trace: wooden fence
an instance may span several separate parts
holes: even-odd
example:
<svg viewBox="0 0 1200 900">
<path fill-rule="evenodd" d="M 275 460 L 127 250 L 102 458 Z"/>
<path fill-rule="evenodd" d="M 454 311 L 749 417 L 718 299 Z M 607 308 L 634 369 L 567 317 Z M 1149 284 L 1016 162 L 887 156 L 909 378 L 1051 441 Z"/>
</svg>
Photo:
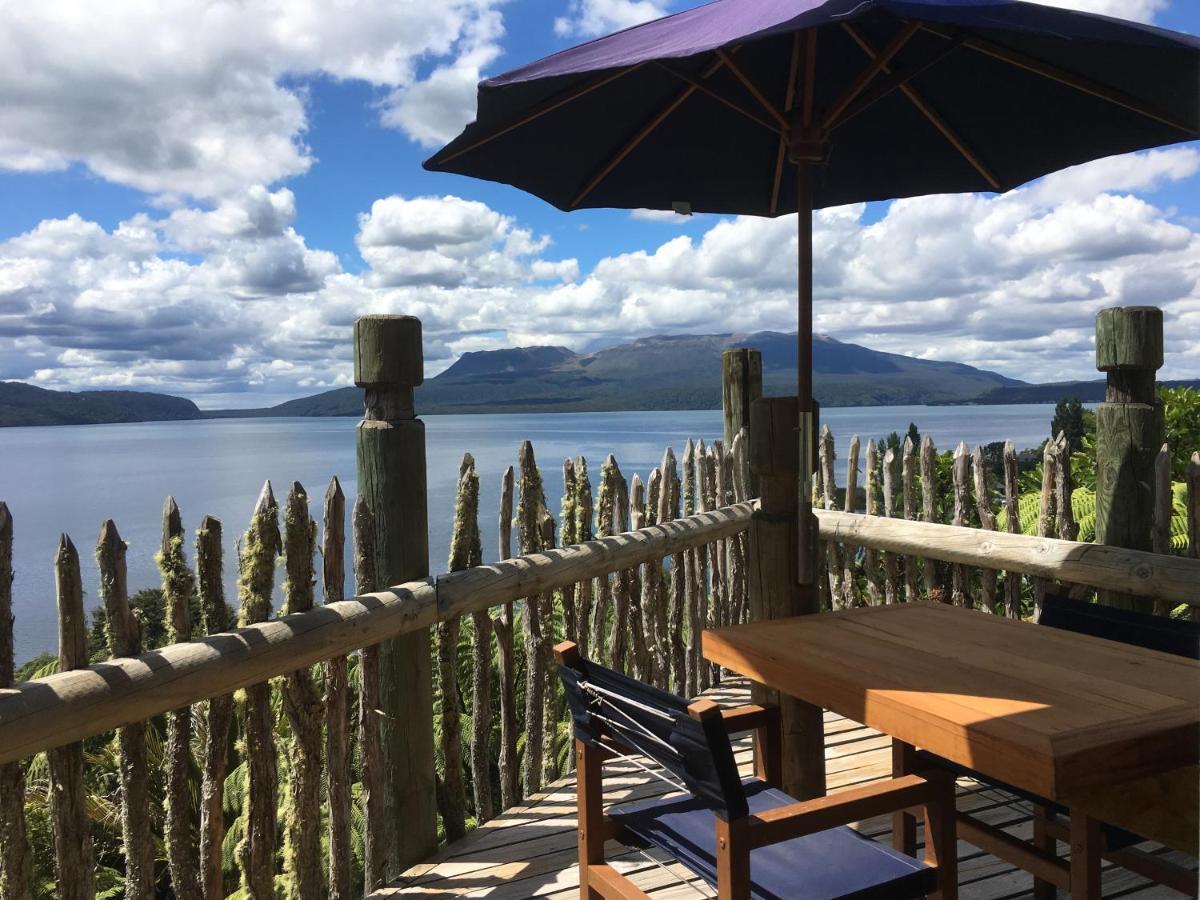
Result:
<svg viewBox="0 0 1200 900">
<path fill-rule="evenodd" d="M 586 459 L 563 461 L 564 498 L 556 519 L 549 509 L 532 445 L 525 441 L 501 482 L 499 563 L 483 565 L 478 522 L 479 480 L 470 454 L 462 460 L 448 573 L 388 587 L 377 573 L 376 516 L 361 496 L 350 511 L 335 478 L 324 495 L 320 529 L 303 486 L 293 483 L 281 511 L 268 482 L 239 545 L 236 631 L 222 591 L 221 523 L 206 516 L 190 542 L 175 503 L 166 502 L 159 559 L 168 646 L 149 648 L 130 604 L 123 545 L 115 523 L 104 522 L 96 548 L 106 619 L 104 660 L 89 661 L 78 550 L 64 535 L 55 562 L 60 624 L 59 673 L 13 686 L 11 614 L 13 517 L 0 502 L 0 894 L 4 900 L 50 895 L 88 900 L 101 888 L 142 900 L 158 892 L 214 900 L 239 889 L 250 897 L 347 898 L 386 881 L 386 794 L 380 642 L 433 630 L 437 806 L 443 839 L 452 840 L 541 787 L 569 766 L 567 720 L 548 652 L 555 639 L 574 638 L 593 657 L 674 692 L 694 696 L 720 676 L 699 654 L 699 630 L 746 620 L 756 554 L 747 534 L 757 510 L 750 488 L 748 431 L 742 430 L 730 446 L 689 441 L 679 459 L 670 448 L 647 478 L 625 476 L 612 455 L 602 462 L 594 488 Z M 1048 443 L 1033 535 L 1020 533 L 1020 490 L 1011 445 L 993 474 L 982 451 L 957 446 L 946 479 L 931 441 L 889 448 L 849 441 L 845 486 L 837 486 L 833 435 L 823 431 L 817 485 L 825 607 L 933 599 L 1014 615 L 1033 615 L 1046 590 L 1116 590 L 1158 598 L 1164 609 L 1197 605 L 1200 454 L 1194 456 L 1185 491 L 1187 541 L 1184 556 L 1077 543 L 1068 457 L 1062 441 Z M 282 615 L 272 618 L 276 570 L 283 563 Z M 55 850 L 35 861 L 30 841 L 49 835 Z M 341 596 L 345 565 L 353 565 L 357 597 Z M 1157 550 L 1164 550 L 1170 516 L 1160 512 Z M 352 521 L 352 552 L 342 547 L 346 515 Z M 361 858 L 361 883 L 349 860 Z"/>
<path fill-rule="evenodd" d="M 1045 444 L 1039 491 L 1022 492 L 1013 442 L 1005 443 L 998 472 L 990 470 L 984 448 L 959 443 L 952 452 L 947 479 L 932 438 L 924 437 L 919 448 L 907 437 L 898 449 L 868 441 L 863 455 L 857 434 L 848 441 L 844 484 L 838 486 L 834 435 L 824 426 L 819 438 L 819 467 L 815 493 L 824 560 L 821 588 L 822 608 L 921 600 L 948 602 L 1015 617 L 1037 617 L 1046 591 L 1055 590 L 1083 599 L 1105 590 L 1154 599 L 1157 613 L 1169 615 L 1185 604 L 1200 613 L 1200 608 L 1200 454 L 1193 452 L 1183 485 L 1172 485 L 1169 447 L 1163 445 L 1155 471 L 1155 524 L 1151 553 L 1077 541 L 1080 533 L 1071 457 L 1062 434 Z"/>
<path fill-rule="evenodd" d="M 380 721 L 378 641 L 433 626 L 438 749 L 437 802 L 444 839 L 452 840 L 559 776 L 568 762 L 565 705 L 552 669 L 550 648 L 565 636 L 578 641 L 595 658 L 667 689 L 694 694 L 708 687 L 717 673 L 700 659 L 697 637 L 703 626 L 743 621 L 748 612 L 746 531 L 750 518 L 743 434 L 730 449 L 689 440 L 679 462 L 670 448 L 654 472 L 627 480 L 613 455 L 602 462 L 595 496 L 583 457 L 564 461 L 564 498 L 557 523 L 548 510 L 532 444 L 521 444 L 517 477 L 510 467 L 501 481 L 500 563 L 482 565 L 478 514 L 479 480 L 470 453 L 462 460 L 448 574 L 388 588 L 378 583 L 372 564 L 374 516 L 362 497 L 351 510 L 353 552 L 344 552 L 345 498 L 335 477 L 324 496 L 320 530 L 303 486 L 293 483 L 281 511 L 268 481 L 239 544 L 237 632 L 222 594 L 221 522 L 205 516 L 195 534 L 193 570 L 180 510 L 168 497 L 158 558 L 169 645 L 145 648 L 126 582 L 125 547 L 113 521 L 103 523 L 96 550 L 105 615 L 106 659 L 89 663 L 78 550 L 64 535 L 55 562 L 61 639 L 58 672 L 0 691 L 0 823 L 0 892 L 5 900 L 30 898 L 36 889 L 25 805 L 46 812 L 53 837 L 53 878 L 65 899 L 90 898 L 121 869 L 124 896 L 144 899 L 169 888 L 177 897 L 222 898 L 240 888 L 250 897 L 274 897 L 278 878 L 289 896 L 345 898 L 383 884 L 384 774 Z M 14 518 L 0 501 L 0 689 L 12 680 L 11 563 Z M 344 600 L 341 589 L 347 558 L 353 561 L 358 596 Z M 284 575 L 280 616 L 271 617 L 277 567 Z M 352 867 L 357 819 L 363 877 L 356 883 Z M 110 778 L 120 809 L 109 808 L 97 793 Z M 520 555 L 511 559 L 514 524 Z M 156 866 L 156 842 L 167 864 Z"/>
</svg>

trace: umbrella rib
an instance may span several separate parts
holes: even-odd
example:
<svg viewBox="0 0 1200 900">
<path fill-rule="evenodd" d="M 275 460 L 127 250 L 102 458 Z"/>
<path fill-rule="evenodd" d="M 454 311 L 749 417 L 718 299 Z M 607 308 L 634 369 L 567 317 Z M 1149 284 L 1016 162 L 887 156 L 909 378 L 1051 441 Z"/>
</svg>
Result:
<svg viewBox="0 0 1200 900">
<path fill-rule="evenodd" d="M 851 103 L 857 99 L 874 78 L 882 71 L 921 28 L 920 23 L 910 22 L 898 33 L 883 51 L 876 56 L 867 67 L 862 70 L 849 87 L 833 104 L 826 112 L 822 124 L 825 129 L 831 128 Z"/>
<path fill-rule="evenodd" d="M 654 61 L 656 65 L 668 73 L 676 77 L 695 88 L 700 92 L 723 104 L 776 134 L 780 134 L 780 128 L 776 125 L 768 122 L 707 86 L 690 76 L 675 70 L 661 61 Z"/>
<path fill-rule="evenodd" d="M 1194 136 L 1198 133 L 1196 128 L 1180 122 L 1163 113 L 1150 108 L 1138 99 L 1116 89 L 1068 71 L 1023 53 L 975 36 L 962 37 L 962 44 L 978 52 L 1075 89 Z M 957 39 L 957 35 L 923 23 L 923 29 L 944 39 Z"/>
<path fill-rule="evenodd" d="M 900 84 L 899 88 L 912 104 L 943 136 L 976 171 L 998 192 L 1003 190 L 997 178 L 963 139 L 930 106 L 909 84 Z M 868 41 L 850 24 L 843 22 L 843 28 L 869 57 L 875 58 L 877 53 Z M 886 75 L 891 73 L 890 67 L 884 65 L 883 70 Z"/>
<path fill-rule="evenodd" d="M 947 45 L 937 53 L 918 65 L 902 70 L 895 70 L 883 80 L 879 80 L 871 91 L 859 97 L 838 120 L 829 126 L 830 132 L 840 128 L 871 107 L 920 75 L 925 73 L 961 47 L 961 40 Z"/>
<path fill-rule="evenodd" d="M 642 126 L 639 130 L 590 180 L 571 202 L 567 210 L 574 209 L 647 137 L 672 113 L 685 101 L 697 91 L 697 86 L 689 85 L 670 103 L 664 107 Z M 701 75 L 701 81 L 708 79 L 726 63 L 723 59 L 718 59 L 709 65 Z"/>
<path fill-rule="evenodd" d="M 642 67 L 645 63 L 638 63 L 613 72 L 610 72 L 583 85 L 547 100 L 515 121 L 437 161 L 442 165 L 459 157 L 515 130 L 561 107 Z"/>
<path fill-rule="evenodd" d="M 785 111 L 790 112 L 794 106 L 796 81 L 799 69 L 801 33 L 796 31 L 793 36 L 793 42 L 788 82 L 785 101 Z M 780 134 L 772 187 L 770 207 L 770 214 L 774 215 L 777 211 L 784 163 L 786 158 L 787 144 L 787 138 L 785 134 Z"/>
<path fill-rule="evenodd" d="M 739 66 L 730 54 L 720 47 L 716 52 L 719 57 L 735 76 L 767 112 L 780 124 L 781 129 L 786 131 L 790 128 L 790 124 L 786 117 L 764 96 L 757 86 Z"/>
</svg>

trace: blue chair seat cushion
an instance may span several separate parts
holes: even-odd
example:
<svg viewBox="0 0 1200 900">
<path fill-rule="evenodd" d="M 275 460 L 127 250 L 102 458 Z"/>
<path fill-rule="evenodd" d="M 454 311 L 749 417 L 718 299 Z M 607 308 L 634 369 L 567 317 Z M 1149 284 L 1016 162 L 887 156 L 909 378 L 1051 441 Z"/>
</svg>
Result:
<svg viewBox="0 0 1200 900">
<path fill-rule="evenodd" d="M 863 836 L 849 827 L 840 827 L 752 850 L 750 866 L 752 900 L 832 900 L 836 898 L 895 900 L 922 896 L 936 890 L 937 871 L 917 860 Z M 636 843 L 661 848 L 708 883 L 716 887 L 715 814 L 701 802 L 689 796 L 676 796 L 637 803 L 608 811 Z M 796 802 L 793 798 L 755 778 L 742 781 L 751 815 Z"/>
</svg>

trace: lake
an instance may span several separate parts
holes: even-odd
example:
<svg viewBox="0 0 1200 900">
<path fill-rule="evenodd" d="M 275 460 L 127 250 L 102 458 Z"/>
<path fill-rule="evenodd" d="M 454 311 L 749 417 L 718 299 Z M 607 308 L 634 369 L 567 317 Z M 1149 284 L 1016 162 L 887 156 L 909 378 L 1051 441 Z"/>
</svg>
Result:
<svg viewBox="0 0 1200 900">
<path fill-rule="evenodd" d="M 81 555 L 86 607 L 99 605 L 93 547 L 102 521 L 112 517 L 128 546 L 129 592 L 159 584 L 153 556 L 158 548 L 163 500 L 170 493 L 179 503 L 188 532 L 187 554 L 192 561 L 194 530 L 205 514 L 215 515 L 225 525 L 227 601 L 236 606 L 236 545 L 264 480 L 270 478 L 281 506 L 292 481 L 301 481 L 312 499 L 312 513 L 319 521 L 323 494 L 332 475 L 340 478 L 350 510 L 355 496 L 355 424 L 354 418 L 263 418 L 0 429 L 0 500 L 6 501 L 14 519 L 14 602 L 16 659 L 21 662 L 57 644 L 52 562 L 60 533 L 70 534 Z M 600 462 L 613 452 L 626 477 L 647 476 L 669 445 L 680 455 L 689 435 L 709 441 L 721 435 L 721 411 L 708 411 L 426 416 L 431 573 L 446 569 L 458 468 L 463 452 L 473 453 L 481 480 L 481 523 L 485 561 L 497 558 L 497 524 L 500 479 L 506 465 L 515 465 L 520 440 L 531 439 L 543 474 L 548 504 L 557 518 L 561 497 L 561 462 L 567 456 L 585 455 L 594 490 L 598 486 Z M 911 420 L 943 450 L 964 439 L 970 446 L 1010 438 L 1020 448 L 1037 445 L 1048 435 L 1054 405 L 831 408 L 822 411 L 822 420 L 833 429 L 841 457 L 853 432 L 866 439 L 905 430 Z"/>
</svg>

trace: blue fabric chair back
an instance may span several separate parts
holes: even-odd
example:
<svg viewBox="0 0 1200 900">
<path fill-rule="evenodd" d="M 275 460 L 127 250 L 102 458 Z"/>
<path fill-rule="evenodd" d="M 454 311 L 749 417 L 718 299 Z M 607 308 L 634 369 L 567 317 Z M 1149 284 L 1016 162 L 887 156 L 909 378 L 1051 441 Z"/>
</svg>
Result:
<svg viewBox="0 0 1200 900">
<path fill-rule="evenodd" d="M 748 804 L 727 733 L 718 715 L 701 720 L 691 717 L 685 700 L 579 657 L 571 666 L 558 666 L 572 715 L 575 738 L 595 747 L 603 747 L 602 736 L 634 753 L 649 757 L 683 782 L 694 796 L 723 818 L 737 818 L 748 814 Z"/>
<path fill-rule="evenodd" d="M 1047 594 L 1044 600 L 1039 624 L 1111 640 L 1193 659 L 1200 659 L 1200 622 L 1180 620 L 1076 600 L 1060 595 Z"/>
</svg>

